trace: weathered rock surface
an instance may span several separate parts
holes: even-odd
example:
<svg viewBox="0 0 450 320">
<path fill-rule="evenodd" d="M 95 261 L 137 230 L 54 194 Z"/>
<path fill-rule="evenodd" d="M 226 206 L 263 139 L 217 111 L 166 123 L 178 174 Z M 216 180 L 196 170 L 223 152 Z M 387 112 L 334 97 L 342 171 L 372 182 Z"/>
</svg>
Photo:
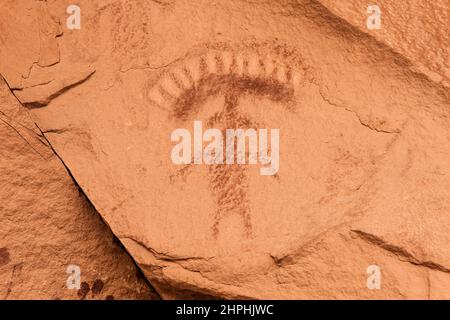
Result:
<svg viewBox="0 0 450 320">
<path fill-rule="evenodd" d="M 28 112 L 13 96 L 3 79 L 0 78 L 0 218 L 0 299 L 144 299 L 157 298 L 156 294 L 141 275 L 132 260 L 78 188 L 74 184 L 67 171 L 31 119 Z M 81 273 L 81 287 L 69 289 L 66 284 L 70 275 L 66 272 L 69 265 L 79 266 Z"/>
<path fill-rule="evenodd" d="M 366 20 L 370 15 L 367 11 L 367 7 L 373 4 L 363 0 L 342 1 L 318 0 L 338 17 L 342 18 L 363 32 L 368 33 L 379 41 L 412 61 L 413 65 L 411 69 L 427 76 L 431 81 L 450 87 L 450 34 L 448 33 L 450 17 L 450 8 L 447 0 L 429 1 L 424 0 L 408 1 L 397 1 L 381 0 L 376 2 L 381 12 L 381 22 L 380 29 L 368 30 Z"/>
<path fill-rule="evenodd" d="M 65 31 L 66 3 L 57 1 L 27 10 L 51 25 L 57 44 L 42 50 L 36 25 L 21 24 L 13 31 L 10 24 L 21 17 L 12 3 L 1 25 L 7 32 L 3 40 L 8 63 L 0 62 L 0 72 L 21 101 L 30 108 L 32 116 L 94 206 L 116 234 L 163 298 L 197 297 L 254 298 L 450 298 L 445 288 L 450 285 L 450 206 L 450 110 L 448 89 L 443 81 L 418 72 L 414 61 L 395 46 L 389 47 L 336 16 L 317 1 L 222 2 L 184 1 L 158 2 L 112 1 L 100 4 L 95 1 L 80 1 L 82 29 Z M 276 176 L 260 176 L 258 166 L 176 166 L 170 160 L 172 130 L 179 128 L 191 129 L 195 119 L 219 128 L 247 127 L 280 128 L 280 170 Z M 437 40 L 439 47 L 429 62 L 445 75 L 449 47 Z M 366 269 L 375 264 L 382 270 L 381 290 L 368 290 Z M 12 47 L 25 56 L 20 60 L 13 58 Z M 59 58 L 58 64 L 35 63 Z"/>
</svg>

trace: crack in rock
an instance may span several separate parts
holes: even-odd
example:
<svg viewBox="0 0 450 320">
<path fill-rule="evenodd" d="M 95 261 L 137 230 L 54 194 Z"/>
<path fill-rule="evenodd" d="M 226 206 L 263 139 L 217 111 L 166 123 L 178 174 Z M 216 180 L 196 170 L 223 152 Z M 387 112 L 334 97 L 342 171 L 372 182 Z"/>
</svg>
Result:
<svg viewBox="0 0 450 320">
<path fill-rule="evenodd" d="M 400 130 L 393 130 L 393 131 L 381 129 L 374 126 L 363 121 L 360 115 L 355 111 L 344 105 L 339 104 L 335 102 L 334 102 L 324 94 L 319 84 L 313 83 L 319 87 L 319 93 L 323 100 L 329 104 L 335 107 L 343 109 L 355 115 L 361 125 L 371 130 L 375 131 L 379 133 L 393 134 L 397 134 L 400 133 Z"/>
<path fill-rule="evenodd" d="M 132 237 L 128 236 L 120 236 L 119 239 L 124 240 L 129 240 L 135 243 L 144 248 L 159 260 L 172 262 L 183 261 L 202 260 L 206 260 L 206 261 L 210 260 L 215 257 L 186 257 L 170 255 L 166 253 L 157 251 L 153 248 L 150 247 L 141 241 L 137 240 Z"/>
<path fill-rule="evenodd" d="M 79 74 L 71 76 L 70 78 L 61 80 L 57 82 L 53 80 L 49 81 L 47 85 L 33 86 L 28 88 L 24 88 L 20 90 L 14 90 L 14 93 L 22 103 L 24 105 L 30 109 L 40 108 L 46 106 L 54 99 L 58 97 L 71 89 L 76 87 L 81 84 L 85 82 L 95 73 L 95 69 L 90 69 Z"/>
<path fill-rule="evenodd" d="M 432 261 L 423 261 L 417 258 L 412 254 L 405 249 L 393 244 L 388 243 L 379 237 L 369 233 L 359 230 L 352 229 L 351 232 L 358 236 L 361 239 L 371 244 L 381 248 L 393 254 L 402 259 L 399 260 L 405 261 L 417 266 L 421 266 L 430 269 L 446 273 L 450 273 L 450 269 L 446 268 L 446 267 Z"/>
</svg>

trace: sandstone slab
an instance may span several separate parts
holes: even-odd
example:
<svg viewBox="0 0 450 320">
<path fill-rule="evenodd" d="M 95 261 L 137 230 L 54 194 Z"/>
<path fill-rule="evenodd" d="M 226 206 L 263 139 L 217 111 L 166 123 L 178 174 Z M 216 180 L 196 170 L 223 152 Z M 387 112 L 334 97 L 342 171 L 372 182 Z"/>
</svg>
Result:
<svg viewBox="0 0 450 320">
<path fill-rule="evenodd" d="M 29 113 L 14 97 L 2 78 L 0 84 L 0 220 L 0 299 L 149 299 L 158 297 L 142 276 L 132 260 L 72 179 L 60 160 L 55 154 L 30 117 Z M 67 272 L 70 265 L 80 267 L 80 289 L 67 286 L 67 281 L 72 274 Z"/>
<path fill-rule="evenodd" d="M 198 297 L 251 298 L 449 298 L 441 288 L 450 282 L 449 242 L 450 138 L 449 93 L 447 87 L 414 70 L 411 59 L 387 47 L 314 1 L 262 1 L 256 5 L 251 1 L 217 2 L 190 1 L 154 2 L 113 1 L 103 4 L 92 1 L 79 1 L 84 20 L 82 29 L 69 31 L 58 37 L 59 63 L 43 69 L 36 81 L 43 84 L 41 90 L 25 96 L 27 85 L 14 89 L 17 96 L 27 104 L 36 123 L 92 203 L 127 249 L 163 298 Z M 280 168 L 275 176 L 261 176 L 256 165 L 228 166 L 175 165 L 171 160 L 171 133 L 178 128 L 192 128 L 194 120 L 201 120 L 208 126 L 223 129 L 233 127 L 280 128 Z M 381 269 L 383 289 L 371 290 L 367 285 L 367 269 L 374 264 Z M 65 19 L 65 3 L 56 1 L 46 5 L 59 22 Z M 11 84 L 19 74 L 2 65 L 0 71 Z M 81 64 L 89 76 L 77 77 Z M 445 57 L 449 49 L 445 44 L 439 49 Z M 55 81 L 62 85 L 48 86 Z"/>
</svg>

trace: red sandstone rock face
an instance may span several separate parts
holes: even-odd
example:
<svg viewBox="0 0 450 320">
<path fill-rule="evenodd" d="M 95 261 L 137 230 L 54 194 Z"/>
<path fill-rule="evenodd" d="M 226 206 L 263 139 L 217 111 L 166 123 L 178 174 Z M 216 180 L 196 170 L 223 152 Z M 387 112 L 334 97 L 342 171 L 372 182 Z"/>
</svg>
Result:
<svg viewBox="0 0 450 320">
<path fill-rule="evenodd" d="M 450 86 L 450 54 L 449 50 L 450 44 L 450 36 L 448 32 L 448 22 L 450 18 L 450 12 L 448 1 L 440 0 L 431 2 L 423 0 L 411 1 L 390 1 L 382 0 L 376 2 L 381 12 L 381 29 L 369 30 L 366 25 L 367 13 L 367 7 L 372 4 L 362 0 L 342 1 L 320 0 L 323 5 L 338 17 L 342 18 L 363 32 L 369 33 L 373 37 L 407 58 L 413 63 L 412 70 L 427 76 L 430 80 L 448 87 Z"/>
<path fill-rule="evenodd" d="M 2 151 L 0 155 L 0 193 L 1 197 L 0 212 L 1 219 L 0 232 L 0 299 L 148 299 L 158 297 L 140 274 L 133 262 L 81 192 L 74 184 L 60 160 L 54 153 L 24 108 L 11 93 L 2 78 L 0 84 L 0 147 Z M 66 270 L 71 265 L 77 265 L 81 272 L 81 283 L 80 290 L 68 288 L 66 284 L 69 275 Z"/>
<path fill-rule="evenodd" d="M 448 298 L 445 287 L 449 285 L 449 214 L 450 166 L 449 97 L 446 67 L 449 47 L 445 35 L 437 34 L 432 40 L 439 48 L 424 59 L 419 50 L 406 53 L 416 37 L 415 32 L 387 21 L 383 33 L 368 32 L 346 14 L 363 5 L 357 1 L 350 7 L 306 1 L 263 1 L 256 5 L 247 1 L 205 3 L 197 1 L 150 2 L 114 1 L 100 4 L 94 1 L 80 1 L 82 24 L 81 30 L 67 30 L 65 24 L 67 3 L 9 3 L 1 21 L 3 34 L 0 71 L 19 100 L 28 108 L 33 119 L 72 174 L 75 180 L 163 298 L 366 298 Z M 280 128 L 280 168 L 275 176 L 261 176 L 257 166 L 197 165 L 176 166 L 171 162 L 171 132 L 178 128 L 192 128 L 194 119 L 216 128 Z M 381 289 L 369 290 L 367 269 L 374 265 L 381 271 Z M 409 46 L 391 45 L 391 36 L 398 40 L 404 36 Z M 391 18 L 400 9 L 388 6 L 385 11 Z M 440 3 L 431 9 L 448 11 L 448 6 Z M 432 28 L 444 29 L 438 18 Z M 29 17 L 18 14 L 28 7 Z M 80 247 L 79 254 L 91 251 Z"/>
</svg>

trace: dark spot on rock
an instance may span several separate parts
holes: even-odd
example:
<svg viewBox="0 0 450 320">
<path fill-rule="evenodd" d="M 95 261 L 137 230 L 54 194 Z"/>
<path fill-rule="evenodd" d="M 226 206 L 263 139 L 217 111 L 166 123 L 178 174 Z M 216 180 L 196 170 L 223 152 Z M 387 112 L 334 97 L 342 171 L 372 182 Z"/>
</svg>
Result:
<svg viewBox="0 0 450 320">
<path fill-rule="evenodd" d="M 121 242 L 119 241 L 117 237 L 113 236 L 112 239 L 112 243 L 115 245 L 121 246 Z"/>
<path fill-rule="evenodd" d="M 92 287 L 92 293 L 95 294 L 99 294 L 102 290 L 104 286 L 104 282 L 102 280 L 98 279 L 96 279 L 93 284 Z"/>
<path fill-rule="evenodd" d="M 2 247 L 4 248 L 0 248 L 0 266 L 8 264 L 10 261 L 10 255 L 6 247 Z"/>
<path fill-rule="evenodd" d="M 88 283 L 86 282 L 82 282 L 80 286 L 80 288 L 77 293 L 81 300 L 85 299 L 86 296 L 90 290 L 90 287 Z"/>
<path fill-rule="evenodd" d="M 105 300 L 115 300 L 115 299 L 113 295 L 110 295 L 106 296 Z"/>
</svg>

